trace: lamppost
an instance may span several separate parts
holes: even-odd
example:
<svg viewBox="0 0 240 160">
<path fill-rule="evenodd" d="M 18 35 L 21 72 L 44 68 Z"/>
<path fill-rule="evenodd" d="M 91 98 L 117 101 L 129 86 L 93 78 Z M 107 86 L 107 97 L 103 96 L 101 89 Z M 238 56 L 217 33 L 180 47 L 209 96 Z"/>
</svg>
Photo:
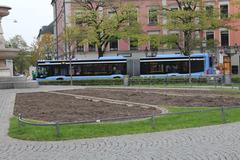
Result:
<svg viewBox="0 0 240 160">
<path fill-rule="evenodd" d="M 201 53 L 204 53 L 205 51 L 206 46 L 207 48 L 207 41 L 205 40 L 203 40 L 201 44 Z"/>
</svg>

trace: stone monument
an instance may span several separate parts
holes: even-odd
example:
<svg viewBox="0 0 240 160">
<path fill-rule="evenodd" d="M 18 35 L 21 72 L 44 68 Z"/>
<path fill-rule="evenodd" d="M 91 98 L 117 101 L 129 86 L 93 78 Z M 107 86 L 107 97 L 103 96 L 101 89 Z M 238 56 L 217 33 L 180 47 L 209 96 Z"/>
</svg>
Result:
<svg viewBox="0 0 240 160">
<path fill-rule="evenodd" d="M 12 59 L 17 56 L 18 49 L 15 49 L 5 48 L 5 40 L 3 36 L 3 30 L 1 25 L 1 21 L 2 17 L 9 15 L 9 10 L 12 8 L 5 6 L 0 6 L 0 77 L 6 77 L 13 76 L 13 72 Z"/>
<path fill-rule="evenodd" d="M 38 83 L 35 81 L 27 81 L 27 78 L 25 77 L 14 77 L 13 74 L 13 63 L 12 59 L 17 56 L 18 51 L 20 51 L 17 49 L 9 48 L 5 48 L 5 40 L 3 34 L 3 30 L 1 24 L 1 22 L 2 18 L 8 15 L 9 15 L 9 10 L 11 10 L 11 8 L 7 6 L 1 6 L 0 4 L 0 89 L 20 88 L 33 88 L 38 87 Z"/>
</svg>

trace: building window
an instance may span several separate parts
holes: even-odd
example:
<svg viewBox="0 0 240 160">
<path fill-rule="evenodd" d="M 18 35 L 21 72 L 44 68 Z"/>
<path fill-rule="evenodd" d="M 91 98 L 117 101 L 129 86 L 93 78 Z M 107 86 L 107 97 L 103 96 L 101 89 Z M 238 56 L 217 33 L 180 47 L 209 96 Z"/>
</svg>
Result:
<svg viewBox="0 0 240 160">
<path fill-rule="evenodd" d="M 225 5 L 220 5 L 220 15 L 221 19 L 228 18 L 228 4 L 223 4 Z"/>
<path fill-rule="evenodd" d="M 89 51 L 91 52 L 95 52 L 96 50 L 96 44 L 95 43 L 93 44 L 89 44 Z"/>
<path fill-rule="evenodd" d="M 110 40 L 110 51 L 118 51 L 118 39 L 114 38 Z"/>
<path fill-rule="evenodd" d="M 210 6 L 206 6 L 205 10 L 206 9 L 207 16 L 208 15 L 213 15 L 213 9 L 214 9 L 212 5 L 208 5 Z"/>
<path fill-rule="evenodd" d="M 130 39 L 130 49 L 131 51 L 136 50 L 138 50 L 138 39 Z"/>
<path fill-rule="evenodd" d="M 148 35 L 150 36 L 149 47 L 151 51 L 155 51 L 158 50 L 159 42 L 158 44 L 158 39 L 160 32 L 161 31 L 148 31 Z"/>
<path fill-rule="evenodd" d="M 84 24 L 84 23 L 80 17 L 82 17 L 84 13 L 83 10 L 78 9 L 78 10 L 75 11 L 75 15 L 76 19 L 75 20 L 75 24 L 78 25 L 83 26 Z M 63 22 L 64 22 L 64 21 L 63 20 Z"/>
<path fill-rule="evenodd" d="M 221 46 L 229 46 L 229 32 L 227 31 L 221 31 Z"/>
<path fill-rule="evenodd" d="M 238 74 L 238 66 L 237 65 L 233 65 L 232 68 L 232 74 Z"/>
<path fill-rule="evenodd" d="M 77 48 L 77 52 L 84 52 L 84 45 L 78 45 Z"/>
<path fill-rule="evenodd" d="M 158 22 L 158 17 L 159 9 L 156 7 L 151 7 L 149 10 L 149 25 L 156 25 Z"/>
<path fill-rule="evenodd" d="M 77 41 L 77 45 L 76 48 L 77 52 L 84 52 L 84 45 L 83 45 L 78 42 Z"/>
<path fill-rule="evenodd" d="M 214 40 L 214 32 L 212 31 L 207 31 L 206 34 L 206 39 L 207 41 L 212 40 Z"/>
<path fill-rule="evenodd" d="M 133 8 L 135 9 L 132 9 L 130 14 L 131 14 L 129 17 L 129 24 L 130 26 L 136 24 L 138 20 L 138 8 Z"/>
</svg>

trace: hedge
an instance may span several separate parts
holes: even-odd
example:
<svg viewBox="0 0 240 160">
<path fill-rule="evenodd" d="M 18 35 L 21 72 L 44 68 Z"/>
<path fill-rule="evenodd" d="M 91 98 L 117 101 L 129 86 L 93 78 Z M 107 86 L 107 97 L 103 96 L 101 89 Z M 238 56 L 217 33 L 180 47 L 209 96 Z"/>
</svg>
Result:
<svg viewBox="0 0 240 160">
<path fill-rule="evenodd" d="M 123 80 L 121 79 L 89 79 L 85 80 L 73 80 L 73 85 L 80 85 L 84 86 L 89 85 L 121 85 L 123 84 Z M 45 80 L 47 81 L 40 81 L 39 84 L 42 85 L 70 85 L 70 80 L 61 80 L 49 81 Z"/>
<path fill-rule="evenodd" d="M 147 78 L 135 77 L 131 77 L 133 78 L 129 78 L 129 85 L 147 85 L 152 84 L 150 85 L 165 84 L 187 84 L 189 81 L 189 79 L 185 77 L 180 77 L 162 78 Z M 100 85 L 122 85 L 124 84 L 124 80 L 122 79 L 89 79 L 87 80 L 73 80 L 73 85 L 91 86 Z M 70 85 L 70 81 L 68 80 L 57 80 L 55 81 L 40 81 L 39 84 L 42 85 Z M 207 78 L 192 78 L 192 83 L 202 83 L 206 84 L 207 82 Z"/>
<path fill-rule="evenodd" d="M 183 83 L 185 84 L 189 83 L 189 79 L 185 77 L 179 77 L 163 78 L 138 78 L 134 77 L 136 78 L 131 78 L 129 81 L 130 85 L 132 85 L 143 84 L 141 85 L 147 84 L 145 85 L 150 84 L 179 84 Z M 192 78 L 192 83 L 207 83 L 207 79 L 205 78 Z"/>
<path fill-rule="evenodd" d="M 232 78 L 232 82 L 235 83 L 240 83 L 240 76 L 236 75 L 235 74 Z"/>
</svg>

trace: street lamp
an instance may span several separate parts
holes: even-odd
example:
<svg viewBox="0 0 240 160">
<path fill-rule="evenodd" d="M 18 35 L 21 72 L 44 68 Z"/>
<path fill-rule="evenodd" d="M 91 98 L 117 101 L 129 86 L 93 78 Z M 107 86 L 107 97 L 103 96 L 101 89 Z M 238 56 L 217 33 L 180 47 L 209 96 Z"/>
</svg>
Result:
<svg viewBox="0 0 240 160">
<path fill-rule="evenodd" d="M 205 40 L 203 40 L 201 44 L 201 53 L 205 52 L 205 48 L 207 47 L 207 41 Z"/>
</svg>

